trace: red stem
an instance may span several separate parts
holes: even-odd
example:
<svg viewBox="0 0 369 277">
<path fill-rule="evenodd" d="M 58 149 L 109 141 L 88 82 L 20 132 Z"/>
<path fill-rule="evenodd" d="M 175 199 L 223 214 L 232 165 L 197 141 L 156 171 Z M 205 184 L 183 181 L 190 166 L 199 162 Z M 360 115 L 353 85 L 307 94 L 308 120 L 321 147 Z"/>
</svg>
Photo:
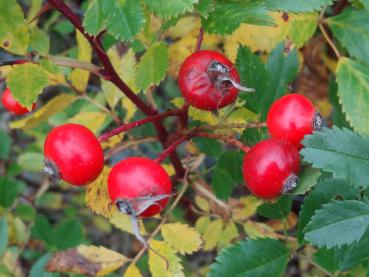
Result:
<svg viewBox="0 0 369 277">
<path fill-rule="evenodd" d="M 195 52 L 196 52 L 200 51 L 202 43 L 204 36 L 204 31 L 202 27 L 199 29 L 199 33 L 197 41 L 195 48 Z"/>
<path fill-rule="evenodd" d="M 157 120 L 160 119 L 170 116 L 176 115 L 178 112 L 178 110 L 169 110 L 169 111 L 151 116 L 147 117 L 143 119 L 139 120 L 126 124 L 124 124 L 99 136 L 99 141 L 102 142 L 107 140 L 113 136 L 114 136 L 125 131 L 127 131 L 131 129 Z"/>
<path fill-rule="evenodd" d="M 160 163 L 168 157 L 171 153 L 175 151 L 178 146 L 185 141 L 190 139 L 191 137 L 191 135 L 190 134 L 183 136 L 176 140 L 166 149 L 154 160 L 159 163 Z"/>
<path fill-rule="evenodd" d="M 70 7 L 60 0 L 48 0 L 48 3 L 51 5 L 66 17 L 74 26 L 77 29 L 82 33 L 89 42 L 96 53 L 104 69 L 102 73 L 106 79 L 111 81 L 114 84 L 145 114 L 149 116 L 156 115 L 157 111 L 148 105 L 135 94 L 119 76 L 115 70 L 109 58 L 105 52 L 99 40 L 85 32 L 80 19 L 70 8 Z M 168 137 L 168 133 L 166 129 L 159 119 L 153 121 L 155 127 L 160 141 L 164 148 L 166 146 L 166 142 Z M 185 171 L 177 154 L 173 152 L 170 156 L 171 161 L 175 169 L 177 177 L 181 177 L 184 175 Z"/>
</svg>

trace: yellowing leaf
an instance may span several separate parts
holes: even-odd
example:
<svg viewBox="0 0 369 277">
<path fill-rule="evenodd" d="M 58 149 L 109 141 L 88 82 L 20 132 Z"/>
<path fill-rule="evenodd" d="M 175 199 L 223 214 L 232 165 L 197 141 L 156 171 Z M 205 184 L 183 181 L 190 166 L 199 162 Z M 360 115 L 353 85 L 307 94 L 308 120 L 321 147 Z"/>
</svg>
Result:
<svg viewBox="0 0 369 277">
<path fill-rule="evenodd" d="M 92 61 L 91 60 L 92 54 L 92 50 L 90 45 L 86 38 L 77 30 L 76 33 L 76 37 L 78 48 L 78 60 L 88 62 Z M 79 70 L 78 68 L 73 70 L 70 77 L 73 87 L 75 87 L 78 91 L 83 92 L 85 91 L 88 83 L 89 75 L 90 75 L 89 71 L 80 69 Z"/>
<path fill-rule="evenodd" d="M 10 125 L 11 128 L 21 128 L 25 130 L 28 130 L 33 128 L 42 122 L 46 120 L 51 116 L 61 111 L 62 111 L 77 99 L 77 97 L 72 95 L 64 94 L 60 94 L 51 100 L 45 105 L 38 109 L 34 112 L 28 116 L 19 120 L 11 122 Z"/>
<path fill-rule="evenodd" d="M 296 46 L 298 48 L 302 47 L 314 34 L 318 25 L 318 17 L 319 17 L 318 13 L 303 13 L 301 14 L 289 14 L 289 19 L 291 22 L 291 27 L 288 35 L 293 42 Z"/>
<path fill-rule="evenodd" d="M 227 55 L 231 60 L 235 60 L 237 55 L 237 51 L 239 44 L 243 44 L 248 46 L 252 51 L 265 51 L 269 52 L 280 42 L 286 38 L 290 28 L 291 22 L 290 20 L 284 21 L 280 12 L 276 12 L 271 14 L 275 22 L 275 26 L 259 26 L 247 24 L 243 24 L 230 36 L 226 38 L 225 44 L 224 48 Z"/>
<path fill-rule="evenodd" d="M 201 247 L 202 241 L 198 232 L 194 229 L 185 224 L 177 223 L 172 223 L 168 224 L 164 224 L 161 229 L 162 237 L 163 235 L 164 240 L 176 250 L 182 254 L 190 254 L 196 251 Z"/>
<path fill-rule="evenodd" d="M 218 247 L 222 248 L 223 247 L 228 246 L 230 243 L 231 245 L 232 240 L 238 237 L 239 235 L 236 225 L 231 221 L 229 221 L 225 226 L 219 239 Z"/>
<path fill-rule="evenodd" d="M 108 116 L 106 113 L 100 112 L 81 112 L 69 120 L 69 122 L 73 123 L 77 123 L 83 125 L 89 129 L 94 133 L 97 133 L 104 123 L 107 120 Z"/>
<path fill-rule="evenodd" d="M 203 235 L 204 245 L 203 249 L 207 251 L 207 250 L 211 250 L 215 248 L 218 244 L 220 240 L 220 237 L 222 233 L 223 229 L 223 221 L 220 219 L 216 219 L 209 224 Z"/>
<path fill-rule="evenodd" d="M 126 112 L 125 118 L 125 122 L 129 122 L 133 117 L 137 109 L 136 105 L 125 96 L 123 96 L 121 101 L 122 105 Z"/>
<path fill-rule="evenodd" d="M 111 168 L 104 167 L 103 171 L 97 179 L 86 187 L 86 191 L 85 200 L 87 206 L 95 213 L 103 216 L 108 218 L 111 217 L 113 210 L 115 207 L 111 202 L 109 196 L 108 197 L 107 184 L 108 176 Z"/>
<path fill-rule="evenodd" d="M 232 218 L 237 221 L 242 220 L 244 220 L 251 216 L 255 214 L 257 207 L 263 203 L 263 201 L 262 200 L 251 195 L 245 197 L 241 197 L 239 200 L 240 204 L 233 208 Z"/>
<path fill-rule="evenodd" d="M 123 214 L 116 209 L 114 205 L 114 211 L 113 209 L 112 215 L 109 220 L 114 226 L 125 232 L 131 233 L 132 234 L 133 233 L 132 229 L 132 225 L 131 221 L 130 216 Z M 140 232 L 140 234 L 145 235 L 146 233 L 146 231 L 142 222 L 142 220 L 139 220 Z"/>
<path fill-rule="evenodd" d="M 123 276 L 124 277 L 141 277 L 142 275 L 139 270 L 136 266 L 135 264 L 130 264 L 130 265 L 126 270 Z"/>
<path fill-rule="evenodd" d="M 195 227 L 197 231 L 201 234 L 204 234 L 208 227 L 211 222 L 211 220 L 209 216 L 202 216 L 200 217 L 199 217 L 195 224 Z"/>
<path fill-rule="evenodd" d="M 173 176 L 175 173 L 175 172 L 174 168 L 172 164 L 162 164 L 161 166 L 163 167 L 169 176 Z"/>
<path fill-rule="evenodd" d="M 103 149 L 108 148 L 110 148 L 114 146 L 123 141 L 124 137 L 124 135 L 123 133 L 121 134 L 116 135 L 101 143 L 101 145 Z"/>
<path fill-rule="evenodd" d="M 197 17 L 191 16 L 183 16 L 176 24 L 176 25 L 168 29 L 165 33 L 165 34 L 173 39 L 181 38 L 188 34 L 188 33 L 192 31 L 192 36 L 194 37 L 197 35 L 196 30 L 198 34 L 198 31 L 200 27 L 200 22 Z"/>
<path fill-rule="evenodd" d="M 242 225 L 246 234 L 252 239 L 268 237 L 271 238 L 276 238 L 276 236 L 273 229 L 267 225 L 263 223 L 250 221 L 248 221 Z"/>
<path fill-rule="evenodd" d="M 56 271 L 61 272 L 70 272 L 78 274 L 82 274 L 92 276 L 104 276 L 116 270 L 129 260 L 121 254 L 101 246 L 100 247 L 92 246 L 85 246 L 83 245 L 76 248 L 72 248 L 65 251 L 57 252 L 49 261 L 46 267 L 47 271 L 54 272 Z"/>
<path fill-rule="evenodd" d="M 197 196 L 195 196 L 195 203 L 202 211 L 209 212 L 210 210 L 210 205 L 208 201 L 204 198 Z"/>
<path fill-rule="evenodd" d="M 170 277 L 174 276 L 179 277 L 184 277 L 183 266 L 181 265 L 179 257 L 177 257 L 175 252 L 167 243 L 163 241 L 151 240 L 149 245 L 156 251 L 166 258 L 169 264 L 169 268 L 167 270 L 167 265 L 164 259 L 149 249 L 149 263 L 150 271 L 153 277 Z"/>
<path fill-rule="evenodd" d="M 206 123 L 211 124 L 209 125 L 214 125 L 218 123 L 218 119 L 216 115 L 213 112 L 209 111 L 199 110 L 192 106 L 190 106 L 188 113 L 190 118 L 191 117 L 193 120 L 197 120 Z"/>
</svg>

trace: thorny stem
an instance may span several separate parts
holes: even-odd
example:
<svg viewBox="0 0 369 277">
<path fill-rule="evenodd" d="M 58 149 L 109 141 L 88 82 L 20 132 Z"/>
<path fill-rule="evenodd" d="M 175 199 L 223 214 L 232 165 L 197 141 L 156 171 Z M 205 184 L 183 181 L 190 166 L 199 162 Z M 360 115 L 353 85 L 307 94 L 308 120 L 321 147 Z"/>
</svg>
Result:
<svg viewBox="0 0 369 277">
<path fill-rule="evenodd" d="M 339 51 L 329 36 L 323 24 L 324 22 L 324 17 L 325 9 L 323 9 L 320 14 L 319 19 L 319 28 L 323 35 L 323 36 L 327 42 L 334 52 L 338 59 L 342 56 L 341 55 Z"/>
<path fill-rule="evenodd" d="M 152 116 L 157 114 L 157 111 L 147 104 L 138 96 L 130 88 L 119 76 L 112 64 L 108 56 L 104 50 L 98 36 L 97 38 L 94 37 L 85 32 L 80 19 L 63 1 L 57 0 L 48 0 L 48 4 L 52 5 L 57 10 L 65 16 L 74 26 L 77 29 L 85 36 L 96 53 L 100 61 L 104 68 L 101 73 L 103 74 L 105 79 L 110 81 L 120 89 L 140 110 L 148 116 Z M 169 134 L 159 118 L 153 122 L 160 141 L 164 148 L 166 146 L 166 142 Z M 177 154 L 174 152 L 170 154 L 170 159 L 175 169 L 177 177 L 182 177 L 184 174 L 184 169 L 180 160 Z"/>
</svg>

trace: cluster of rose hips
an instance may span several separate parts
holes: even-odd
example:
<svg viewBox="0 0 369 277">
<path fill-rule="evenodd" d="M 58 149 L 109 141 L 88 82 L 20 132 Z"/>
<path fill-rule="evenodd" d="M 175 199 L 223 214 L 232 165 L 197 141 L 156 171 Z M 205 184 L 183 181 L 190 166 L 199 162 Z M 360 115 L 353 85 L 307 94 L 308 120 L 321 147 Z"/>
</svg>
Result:
<svg viewBox="0 0 369 277">
<path fill-rule="evenodd" d="M 253 194 L 266 199 L 274 198 L 293 189 L 298 181 L 299 166 L 299 155 L 298 150 L 302 148 L 301 141 L 305 135 L 321 128 L 321 117 L 315 110 L 312 104 L 306 97 L 296 94 L 290 94 L 279 99 L 271 106 L 267 118 L 267 127 L 271 138 L 258 143 L 246 153 L 242 167 L 245 184 Z M 166 205 L 172 192 L 172 186 L 170 178 L 167 173 L 159 163 L 151 159 L 139 157 L 131 157 L 123 160 L 114 165 L 110 172 L 107 187 L 111 201 L 116 204 L 120 211 L 134 217 L 149 217 L 161 212 Z M 55 128 L 48 134 L 44 144 L 45 170 L 50 176 L 56 179 L 61 179 L 73 185 L 80 186 L 86 185 L 97 179 L 104 167 L 104 154 L 99 141 L 91 131 L 82 125 L 74 124 L 65 124 Z M 232 62 L 222 55 L 213 51 L 198 51 L 187 58 L 180 69 L 178 81 L 180 90 L 188 103 L 199 109 L 206 110 L 217 110 L 234 102 L 240 90 L 251 92 L 253 89 L 241 86 L 238 73 Z M 6 89 L 2 97 L 4 107 L 18 115 L 29 111 L 17 102 L 11 95 L 10 90 Z"/>
</svg>

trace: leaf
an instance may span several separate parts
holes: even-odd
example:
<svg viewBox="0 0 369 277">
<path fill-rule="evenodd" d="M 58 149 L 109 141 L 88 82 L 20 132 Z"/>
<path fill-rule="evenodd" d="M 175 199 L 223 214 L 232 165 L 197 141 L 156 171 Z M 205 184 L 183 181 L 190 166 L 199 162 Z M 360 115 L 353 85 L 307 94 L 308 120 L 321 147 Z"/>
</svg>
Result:
<svg viewBox="0 0 369 277">
<path fill-rule="evenodd" d="M 145 4 L 147 5 L 150 10 L 160 17 L 164 19 L 169 19 L 167 18 L 175 17 L 184 13 L 192 11 L 193 7 L 193 5 L 197 3 L 199 0 L 144 0 Z"/>
<path fill-rule="evenodd" d="M 241 197 L 239 200 L 239 204 L 232 209 L 232 218 L 236 221 L 243 221 L 249 217 L 254 215 L 256 211 L 258 206 L 260 206 L 263 202 L 261 199 L 251 195 L 247 195 L 249 196 Z"/>
<path fill-rule="evenodd" d="M 327 23 L 334 35 L 339 41 L 347 50 L 351 56 L 356 58 L 364 62 L 367 62 L 369 58 L 369 32 L 365 25 L 369 19 L 369 15 L 367 11 L 356 11 L 352 9 L 345 9 L 343 12 L 336 16 L 330 17 L 326 20 Z M 355 43 L 359 41 L 362 43 Z"/>
<path fill-rule="evenodd" d="M 329 249 L 323 248 L 319 249 L 315 254 L 314 252 L 314 262 L 329 272 L 333 273 L 339 271 L 340 261 L 342 259 L 342 255 L 345 249 L 344 247 L 336 247 L 334 248 Z"/>
<path fill-rule="evenodd" d="M 89 184 L 86 188 L 85 200 L 87 207 L 97 214 L 108 218 L 112 216 L 114 206 L 111 202 L 110 197 L 109 199 L 106 183 L 107 185 L 108 177 L 111 169 L 105 166 L 102 172 L 96 180 Z"/>
<path fill-rule="evenodd" d="M 9 73 L 7 83 L 15 99 L 17 100 L 24 106 L 30 107 L 37 100 L 37 96 L 41 93 L 43 88 L 47 85 L 48 81 L 46 73 L 37 65 L 29 63 L 20 65 L 14 66 L 11 72 Z"/>
<path fill-rule="evenodd" d="M 132 224 L 130 216 L 123 214 L 116 209 L 115 208 L 112 212 L 112 215 L 109 220 L 114 226 L 123 231 L 126 232 L 133 234 L 132 228 Z M 139 220 L 140 234 L 146 235 L 145 234 L 147 233 L 145 229 L 144 225 L 141 220 Z"/>
<path fill-rule="evenodd" d="M 319 247 L 326 246 L 328 249 L 334 246 L 339 246 L 352 243 L 360 239 L 369 225 L 369 206 L 362 202 L 354 200 L 346 200 L 342 201 L 333 201 L 328 204 L 324 204 L 321 209 L 316 212 L 309 223 L 304 230 L 306 240 Z"/>
<path fill-rule="evenodd" d="M 48 263 L 50 259 L 52 254 L 50 253 L 46 253 L 38 259 L 32 267 L 30 273 L 29 277 L 52 277 L 53 275 L 52 273 L 46 272 L 45 271 L 45 267 Z"/>
<path fill-rule="evenodd" d="M 255 240 L 246 240 L 236 244 L 222 251 L 218 257 L 216 257 L 216 261 L 210 268 L 209 277 L 224 276 L 251 276 L 256 277 L 260 276 L 265 277 L 269 276 L 273 277 L 282 275 L 288 260 L 288 249 L 281 243 L 276 240 L 268 239 L 259 239 Z"/>
<path fill-rule="evenodd" d="M 223 170 L 227 172 L 234 182 L 236 182 L 243 183 L 242 166 L 243 158 L 244 154 L 238 151 L 227 151 L 223 153 L 222 153 L 218 160 L 217 165 L 216 167 Z"/>
<path fill-rule="evenodd" d="M 236 2 L 232 1 L 218 1 L 216 5 L 214 10 L 209 13 L 207 18 L 202 18 L 202 24 L 205 31 L 211 34 L 226 35 L 233 33 L 240 25 L 241 23 L 245 23 L 255 25 L 273 25 L 273 19 L 268 15 L 268 11 L 264 6 L 262 0 L 256 0 L 252 1 L 246 0 L 248 1 L 240 1 Z"/>
<path fill-rule="evenodd" d="M 42 215 L 38 214 L 33 225 L 31 230 L 31 234 L 33 238 L 41 240 L 45 242 L 48 246 L 52 245 L 53 236 L 52 232 L 53 232 L 52 228 L 50 224 L 44 215 Z"/>
<path fill-rule="evenodd" d="M 320 170 L 312 168 L 313 167 L 307 167 L 299 176 L 299 181 L 296 188 L 290 193 L 294 195 L 303 194 L 309 190 L 316 185 L 318 180 L 321 175 L 321 174 Z"/>
<path fill-rule="evenodd" d="M 17 197 L 17 195 L 23 188 L 24 190 L 24 184 L 11 178 L 8 176 L 1 176 L 0 179 L 0 204 L 3 208 L 7 208 L 11 207 L 14 201 Z"/>
<path fill-rule="evenodd" d="M 327 172 L 333 173 L 333 176 L 337 178 L 346 178 L 351 184 L 368 186 L 367 173 L 369 169 L 369 140 L 367 137 L 361 136 L 344 128 L 342 130 L 334 126 L 333 129 L 325 129 L 321 132 L 316 132 L 312 135 L 305 136 L 303 143 L 306 146 L 299 152 L 302 154 L 304 161 L 311 163 L 314 168 L 319 168 Z"/>
<path fill-rule="evenodd" d="M 276 238 L 276 234 L 272 227 L 264 223 L 251 221 L 248 221 L 242 225 L 245 232 L 250 239 L 265 238 Z"/>
<path fill-rule="evenodd" d="M 7 160 L 9 157 L 10 152 L 12 144 L 12 141 L 10 137 L 4 129 L 0 128 L 0 160 Z"/>
<path fill-rule="evenodd" d="M 96 134 L 100 132 L 102 126 L 108 118 L 109 117 L 106 113 L 100 112 L 83 112 L 76 114 L 73 118 L 69 119 L 70 124 L 71 123 L 75 123 L 83 125 L 89 129 L 94 133 Z"/>
<path fill-rule="evenodd" d="M 212 180 L 211 184 L 214 192 L 217 198 L 224 200 L 228 199 L 230 196 L 235 186 L 235 182 L 233 181 L 231 176 L 226 171 L 221 168 L 217 167 L 213 172 L 212 176 Z"/>
<path fill-rule="evenodd" d="M 105 20 L 106 16 L 104 13 L 104 1 L 106 5 L 107 2 L 109 2 L 105 0 L 91 0 L 84 16 L 83 23 L 84 28 L 87 33 L 96 35 L 102 30 L 105 25 Z"/>
<path fill-rule="evenodd" d="M 206 251 L 214 249 L 218 244 L 221 238 L 220 237 L 222 233 L 223 229 L 223 221 L 220 219 L 216 219 L 209 224 L 203 234 L 202 238 L 204 242 L 203 250 Z"/>
<path fill-rule="evenodd" d="M 296 13 L 304 13 L 308 12 L 317 11 L 321 9 L 326 6 L 333 4 L 333 0 L 308 0 L 310 1 L 302 0 L 264 0 L 265 4 L 268 9 L 273 10 L 279 10 Z"/>
<path fill-rule="evenodd" d="M 276 203 L 265 203 L 258 207 L 257 209 L 257 213 L 265 217 L 272 219 L 282 219 L 288 216 L 292 206 L 292 197 L 290 196 L 281 196 L 277 201 Z"/>
<path fill-rule="evenodd" d="M 331 115 L 332 119 L 334 125 L 340 128 L 344 127 L 349 128 L 350 128 L 349 123 L 347 122 L 345 114 L 343 113 L 342 106 L 339 102 L 338 93 L 338 85 L 334 79 L 330 79 L 329 84 L 329 102 L 332 106 L 333 110 Z"/>
<path fill-rule="evenodd" d="M 158 43 L 154 43 L 146 52 L 141 59 L 138 65 L 137 65 L 135 78 L 136 82 L 138 88 L 144 90 L 148 89 L 152 85 L 156 85 L 160 83 L 163 79 L 168 68 L 168 52 L 167 48 L 164 43 L 160 42 Z"/>
<path fill-rule="evenodd" d="M 304 235 L 303 231 L 306 226 L 310 221 L 316 210 L 320 209 L 322 205 L 337 197 L 345 199 L 354 199 L 359 193 L 359 188 L 351 186 L 347 181 L 341 179 L 327 178 L 320 178 L 319 182 L 306 198 L 302 206 L 299 214 L 298 227 L 298 239 L 301 245 L 304 240 Z"/>
<path fill-rule="evenodd" d="M 141 273 L 135 264 L 131 263 L 127 269 L 126 270 L 123 276 L 124 277 L 142 277 L 142 274 Z"/>
<path fill-rule="evenodd" d="M 80 244 L 83 240 L 84 237 L 81 223 L 79 221 L 71 220 L 67 220 L 58 225 L 53 231 L 52 237 L 53 236 L 52 242 L 54 246 L 61 250 L 76 246 Z"/>
<path fill-rule="evenodd" d="M 230 245 L 232 241 L 233 240 L 239 236 L 239 233 L 237 227 L 234 222 L 230 221 L 229 221 L 225 226 L 222 232 L 218 243 L 218 247 L 221 248 L 225 247 Z"/>
<path fill-rule="evenodd" d="M 1 257 L 4 253 L 7 247 L 8 241 L 8 226 L 6 218 L 0 218 L 0 255 Z"/>
<path fill-rule="evenodd" d="M 267 67 L 269 77 L 269 81 L 265 91 L 261 92 L 260 101 L 261 120 L 265 120 L 270 107 L 274 101 L 282 96 L 287 92 L 289 83 L 292 82 L 297 75 L 298 71 L 298 63 L 297 52 L 294 48 L 287 56 L 284 52 L 284 44 L 279 44 L 271 53 L 268 60 Z"/>
<path fill-rule="evenodd" d="M 30 46 L 32 50 L 37 52 L 42 55 L 47 55 L 49 51 L 50 46 L 50 42 L 48 34 L 44 31 L 35 27 L 31 30 L 30 35 Z"/>
<path fill-rule="evenodd" d="M 357 131 L 362 133 L 369 134 L 369 127 L 366 118 L 369 117 L 369 113 L 367 106 L 369 103 L 369 95 L 368 91 L 369 87 L 369 70 L 367 66 L 359 63 L 351 59 L 345 58 L 340 58 L 336 71 L 337 76 L 339 101 L 342 106 L 342 109 L 345 114 L 347 119 L 352 127 Z"/>
<path fill-rule="evenodd" d="M 182 254 L 191 254 L 197 251 L 201 247 L 202 241 L 199 234 L 192 228 L 185 224 L 179 223 L 171 223 L 162 225 L 161 231 L 164 241 L 168 243 L 171 247 L 177 251 Z"/>
<path fill-rule="evenodd" d="M 27 23 L 25 19 L 24 20 L 24 15 L 20 6 L 16 0 L 11 0 L 7 1 L 1 1 L 0 6 L 0 27 L 0 46 L 6 50 L 15 54 L 21 55 L 26 54 L 28 46 L 29 40 L 29 36 Z"/>
<path fill-rule="evenodd" d="M 17 163 L 23 170 L 28 171 L 35 172 L 39 172 L 43 170 L 43 161 L 44 157 L 42 153 L 38 152 L 26 152 L 24 153 L 19 155 L 17 159 Z"/>
<path fill-rule="evenodd" d="M 76 38 L 78 49 L 78 55 L 77 57 L 79 61 L 90 62 L 92 57 L 92 50 L 90 44 L 83 34 L 82 34 L 78 31 L 76 31 Z M 74 88 L 75 88 L 81 93 L 85 92 L 88 82 L 90 74 L 90 72 L 86 70 L 83 70 L 78 68 L 73 70 L 70 76 L 70 79 Z"/>
<path fill-rule="evenodd" d="M 28 116 L 19 120 L 10 122 L 10 127 L 14 129 L 20 128 L 24 130 L 28 130 L 32 129 L 49 118 L 49 117 L 62 111 L 79 98 L 73 95 L 64 94 L 60 94 L 48 102 L 40 108 Z"/>
<path fill-rule="evenodd" d="M 254 55 L 250 49 L 244 46 L 239 46 L 237 54 L 236 65 L 243 85 L 245 85 L 255 89 L 255 93 L 246 94 L 241 94 L 240 97 L 246 101 L 245 106 L 251 110 L 255 112 L 259 113 L 260 109 L 260 98 L 263 93 L 265 93 L 266 85 L 269 77 L 268 72 L 264 64 L 260 58 L 256 55 Z"/>
<path fill-rule="evenodd" d="M 116 270 L 128 261 L 126 257 L 114 251 L 108 249 L 102 246 L 97 247 L 92 245 L 88 246 L 82 245 L 76 248 L 73 248 L 54 254 L 47 265 L 47 271 L 54 272 L 70 272 L 78 274 L 83 274 L 91 276 L 103 276 Z"/>
<path fill-rule="evenodd" d="M 303 13 L 305 14 L 293 15 L 288 15 L 293 17 L 288 35 L 289 37 L 296 46 L 298 48 L 299 48 L 303 47 L 306 42 L 313 36 L 317 28 L 318 24 L 318 14 L 316 13 Z"/>
<path fill-rule="evenodd" d="M 184 277 L 183 268 L 181 264 L 178 256 L 176 256 L 175 252 L 166 242 L 155 240 L 150 240 L 150 246 L 156 251 L 166 258 L 168 262 L 169 268 L 167 268 L 167 265 L 164 259 L 153 252 L 154 251 L 149 250 L 149 265 L 150 271 L 153 277 L 169 277 L 173 276 Z"/>
<path fill-rule="evenodd" d="M 144 17 L 143 12 L 140 1 L 132 0 L 120 1 L 112 0 L 108 0 L 109 4 L 107 4 L 105 19 L 108 32 L 116 38 L 115 39 L 132 41 L 134 37 L 141 29 L 143 25 L 144 21 Z"/>
<path fill-rule="evenodd" d="M 192 140 L 194 141 L 199 150 L 207 155 L 214 157 L 215 157 L 219 156 L 222 152 L 222 147 L 221 143 L 215 140 L 207 138 L 193 138 Z"/>
</svg>

